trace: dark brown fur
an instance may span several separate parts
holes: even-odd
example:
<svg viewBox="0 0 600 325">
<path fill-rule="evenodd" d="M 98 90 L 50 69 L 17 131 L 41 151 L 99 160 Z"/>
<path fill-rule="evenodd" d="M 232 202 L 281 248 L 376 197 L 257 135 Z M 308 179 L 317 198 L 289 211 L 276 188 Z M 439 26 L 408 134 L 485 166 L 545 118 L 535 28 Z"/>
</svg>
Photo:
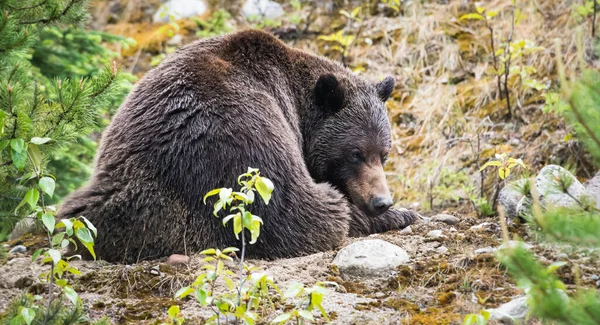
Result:
<svg viewBox="0 0 600 325">
<path fill-rule="evenodd" d="M 258 199 L 249 209 L 264 220 L 263 231 L 257 243 L 249 247 L 248 256 L 260 258 L 291 257 L 333 249 L 341 245 L 347 235 L 356 236 L 405 227 L 413 221 L 414 215 L 408 211 L 390 210 L 378 215 L 366 206 L 373 195 L 389 195 L 383 174 L 381 157 L 391 146 L 390 127 L 383 103 L 392 91 L 393 79 L 373 86 L 332 61 L 290 48 L 272 36 L 261 31 L 245 31 L 226 36 L 202 40 L 181 48 L 143 78 L 121 107 L 104 133 L 93 175 L 88 184 L 70 195 L 58 213 L 61 218 L 83 215 L 98 227 L 96 251 L 100 259 L 127 263 L 179 253 L 198 251 L 211 247 L 223 248 L 237 243 L 231 231 L 212 215 L 212 204 L 202 204 L 203 195 L 213 188 L 235 187 L 236 176 L 250 167 L 259 168 L 262 174 L 273 181 L 275 188 L 271 203 L 267 206 Z M 349 164 L 347 157 L 354 149 L 363 152 L 364 162 Z"/>
</svg>

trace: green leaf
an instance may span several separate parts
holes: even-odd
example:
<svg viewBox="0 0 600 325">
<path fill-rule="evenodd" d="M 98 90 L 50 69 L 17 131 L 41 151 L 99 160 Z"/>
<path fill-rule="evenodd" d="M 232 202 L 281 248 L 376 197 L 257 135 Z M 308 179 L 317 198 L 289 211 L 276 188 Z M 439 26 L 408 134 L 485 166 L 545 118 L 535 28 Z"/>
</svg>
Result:
<svg viewBox="0 0 600 325">
<path fill-rule="evenodd" d="M 270 322 L 275 323 L 284 323 L 291 319 L 292 316 L 291 313 L 285 313 L 278 316 Z"/>
<path fill-rule="evenodd" d="M 81 228 L 77 229 L 76 233 L 76 237 L 85 245 L 87 243 L 93 243 L 93 237 L 92 237 L 90 232 L 89 229 L 85 228 Z"/>
<path fill-rule="evenodd" d="M 12 163 L 19 171 L 23 171 L 27 161 L 27 153 L 25 152 L 18 152 L 13 150 L 11 154 Z"/>
<path fill-rule="evenodd" d="M 65 286 L 63 289 L 67 298 L 70 300 L 73 305 L 76 305 L 78 301 L 78 295 L 73 288 L 69 286 Z"/>
<path fill-rule="evenodd" d="M 32 189 L 28 191 L 25 196 L 25 199 L 29 206 L 33 209 L 37 206 L 37 203 L 39 199 L 39 191 L 36 189 Z"/>
<path fill-rule="evenodd" d="M 32 258 L 32 262 L 34 262 L 44 250 L 46 248 L 40 248 L 38 249 L 33 253 Z"/>
<path fill-rule="evenodd" d="M 234 252 L 236 252 L 240 250 L 236 247 L 229 247 L 224 249 L 223 249 L 222 253 L 227 254 Z"/>
<path fill-rule="evenodd" d="M 61 259 L 61 255 L 60 251 L 53 249 L 49 249 L 46 253 L 50 256 L 52 260 L 54 265 L 57 265 Z"/>
<path fill-rule="evenodd" d="M 42 216 L 42 221 L 45 227 L 46 227 L 50 234 L 52 234 L 54 230 L 55 224 L 55 220 L 54 216 L 48 213 L 44 213 Z"/>
<path fill-rule="evenodd" d="M 288 298 L 292 298 L 296 297 L 303 291 L 304 287 L 305 286 L 301 283 L 297 282 L 289 286 L 285 293 L 284 292 L 284 297 Z"/>
<path fill-rule="evenodd" d="M 209 297 L 208 292 L 201 288 L 199 288 L 195 290 L 195 296 L 197 300 L 201 305 L 205 306 Z"/>
<path fill-rule="evenodd" d="M 483 20 L 486 18 L 480 14 L 476 13 L 468 13 L 470 14 L 466 14 L 460 17 L 460 20 L 474 19 L 477 20 Z"/>
<path fill-rule="evenodd" d="M 212 248 L 210 248 L 205 250 L 204 250 L 200 252 L 200 254 L 205 255 L 215 255 L 216 253 L 216 249 Z"/>
<path fill-rule="evenodd" d="M 305 319 L 312 321 L 314 321 L 314 318 L 311 312 L 307 310 L 299 310 L 298 312 L 299 316 L 300 316 Z"/>
<path fill-rule="evenodd" d="M 227 226 L 225 225 L 232 219 L 238 215 L 240 214 L 238 213 L 236 214 L 231 214 L 227 216 L 224 218 L 223 218 L 222 222 L 223 226 Z"/>
<path fill-rule="evenodd" d="M 233 220 L 234 221 L 233 226 L 234 233 L 237 239 L 239 240 L 239 235 L 242 231 L 243 230 L 242 225 L 242 217 L 238 214 L 237 213 Z"/>
<path fill-rule="evenodd" d="M 10 143 L 10 140 L 7 139 L 7 140 L 0 141 L 0 151 L 4 150 Z M 0 126 L 1 128 L 1 124 Z"/>
<path fill-rule="evenodd" d="M 257 181 L 256 182 L 256 188 L 259 194 L 267 206 L 271 198 L 272 190 L 273 192 L 274 187 L 273 183 L 268 179 L 263 177 L 258 177 Z"/>
<path fill-rule="evenodd" d="M 482 166 L 479 171 L 481 172 L 482 171 L 486 168 L 490 166 L 502 167 L 502 162 L 498 161 L 489 161 Z"/>
<path fill-rule="evenodd" d="M 219 198 L 221 202 L 227 202 L 228 197 L 229 198 L 233 191 L 231 188 L 222 188 L 219 192 Z"/>
<path fill-rule="evenodd" d="M 54 227 L 59 228 L 64 227 L 67 234 L 67 235 L 72 236 L 73 234 L 73 222 L 69 219 L 63 219 Z"/>
<path fill-rule="evenodd" d="M 88 229 L 89 229 L 93 232 L 95 237 L 97 237 L 97 230 L 95 226 L 86 218 L 83 216 L 80 217 L 84 220 L 84 221 Z"/>
<path fill-rule="evenodd" d="M 96 255 L 93 247 L 93 243 L 85 242 L 82 243 L 90 253 L 92 256 L 95 261 L 96 259 Z"/>
<path fill-rule="evenodd" d="M 35 311 L 32 309 L 23 307 L 20 312 L 20 315 L 23 319 L 26 324 L 29 325 L 32 323 L 35 317 Z"/>
<path fill-rule="evenodd" d="M 213 196 L 217 194 L 219 194 L 219 193 L 221 189 L 214 189 L 210 191 L 204 196 L 203 203 L 206 204 L 206 201 L 208 197 Z"/>
<path fill-rule="evenodd" d="M 552 262 L 547 268 L 547 272 L 550 273 L 552 273 L 559 268 L 563 266 L 567 265 L 567 263 L 563 261 Z"/>
<path fill-rule="evenodd" d="M 27 153 L 31 159 L 33 165 L 34 165 L 36 172 L 41 170 L 42 158 L 42 154 L 38 146 L 34 144 L 30 144 L 27 149 Z"/>
<path fill-rule="evenodd" d="M 52 197 L 55 189 L 55 182 L 53 178 L 49 177 L 42 177 L 39 181 L 39 185 L 42 191 L 48 195 L 48 196 Z"/>
<path fill-rule="evenodd" d="M 30 142 L 34 144 L 39 145 L 44 144 L 52 140 L 51 138 L 47 137 L 42 138 L 38 137 L 33 137 Z"/>
<path fill-rule="evenodd" d="M 175 299 L 180 298 L 184 298 L 190 294 L 194 292 L 194 289 L 190 287 L 182 287 L 175 293 L 174 297 Z"/>
<path fill-rule="evenodd" d="M 13 150 L 14 151 L 20 153 L 24 151 L 25 147 L 25 141 L 22 139 L 14 139 L 10 140 L 10 145 Z"/>
<path fill-rule="evenodd" d="M 180 312 L 180 310 L 179 306 L 175 305 L 172 305 L 168 310 L 168 316 L 172 319 L 176 319 L 178 316 Z"/>
</svg>

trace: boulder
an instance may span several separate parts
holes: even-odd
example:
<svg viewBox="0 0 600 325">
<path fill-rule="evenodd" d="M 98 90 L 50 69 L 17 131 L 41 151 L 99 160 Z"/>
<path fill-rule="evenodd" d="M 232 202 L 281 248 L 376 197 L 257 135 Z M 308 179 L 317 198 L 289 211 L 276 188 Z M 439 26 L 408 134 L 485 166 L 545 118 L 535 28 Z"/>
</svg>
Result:
<svg viewBox="0 0 600 325">
<path fill-rule="evenodd" d="M 400 247 L 379 239 L 370 239 L 356 242 L 345 247 L 339 251 L 332 263 L 337 266 L 343 276 L 380 276 L 394 271 L 397 266 L 407 263 L 410 258 L 406 251 Z"/>
</svg>

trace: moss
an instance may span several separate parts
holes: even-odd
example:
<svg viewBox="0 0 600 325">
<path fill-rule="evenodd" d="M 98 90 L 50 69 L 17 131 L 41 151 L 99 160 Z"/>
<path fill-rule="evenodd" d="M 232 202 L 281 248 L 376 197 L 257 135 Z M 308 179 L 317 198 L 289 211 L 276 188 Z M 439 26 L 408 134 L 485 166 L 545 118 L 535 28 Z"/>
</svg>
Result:
<svg viewBox="0 0 600 325">
<path fill-rule="evenodd" d="M 447 305 L 451 303 L 455 300 L 456 296 L 457 295 L 453 292 L 446 292 L 439 294 L 437 297 L 437 301 L 439 305 Z"/>
</svg>

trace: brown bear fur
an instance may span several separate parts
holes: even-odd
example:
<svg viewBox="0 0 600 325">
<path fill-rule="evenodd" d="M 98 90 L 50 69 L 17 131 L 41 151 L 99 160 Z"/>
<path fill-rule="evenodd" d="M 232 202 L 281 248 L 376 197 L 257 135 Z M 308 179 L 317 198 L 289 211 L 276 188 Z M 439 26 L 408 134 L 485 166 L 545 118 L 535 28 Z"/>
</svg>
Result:
<svg viewBox="0 0 600 325">
<path fill-rule="evenodd" d="M 394 81 L 390 77 L 378 84 L 371 84 L 334 62 L 289 47 L 271 35 L 260 31 L 244 31 L 229 35 L 197 41 L 180 49 L 151 71 L 139 82 L 104 132 L 93 175 L 86 185 L 69 196 L 59 212 L 61 218 L 85 216 L 98 228 L 95 251 L 99 258 L 109 261 L 130 263 L 180 253 L 239 245 L 230 229 L 212 215 L 212 204 L 203 204 L 203 196 L 212 189 L 222 187 L 237 188 L 236 177 L 250 167 L 257 168 L 274 183 L 275 189 L 269 206 L 258 200 L 248 209 L 263 219 L 264 223 L 259 241 L 248 247 L 248 255 L 257 258 L 279 258 L 296 256 L 334 249 L 342 244 L 347 235 L 356 236 L 402 228 L 412 223 L 415 215 L 407 210 L 374 211 L 370 203 L 375 195 L 389 197 L 382 166 L 391 145 L 390 126 L 384 104 L 393 89 Z"/>
</svg>

